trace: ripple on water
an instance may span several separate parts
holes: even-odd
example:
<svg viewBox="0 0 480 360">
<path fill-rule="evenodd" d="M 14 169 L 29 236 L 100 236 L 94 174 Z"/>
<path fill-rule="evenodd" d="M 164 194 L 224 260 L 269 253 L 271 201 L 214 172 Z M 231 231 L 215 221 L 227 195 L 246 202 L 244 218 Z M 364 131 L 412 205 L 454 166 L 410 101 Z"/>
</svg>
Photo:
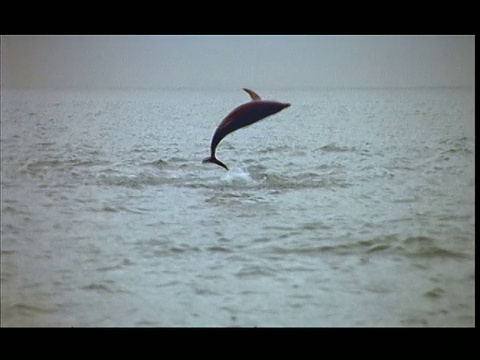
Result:
<svg viewBox="0 0 480 360">
<path fill-rule="evenodd" d="M 269 248 L 272 253 L 285 254 L 301 254 L 308 255 L 325 254 L 329 253 L 338 255 L 361 254 L 369 255 L 386 254 L 410 258 L 439 258 L 443 259 L 447 258 L 456 259 L 460 259 L 469 258 L 469 255 L 458 251 L 453 251 L 439 245 L 437 240 L 427 237 L 410 237 L 402 239 L 396 235 L 387 235 L 354 242 L 350 240 L 342 241 L 342 238 L 334 239 L 318 244 L 310 246 L 280 246 L 276 245 Z M 287 230 L 287 234 L 295 235 L 294 230 L 287 228 L 281 230 Z"/>
</svg>

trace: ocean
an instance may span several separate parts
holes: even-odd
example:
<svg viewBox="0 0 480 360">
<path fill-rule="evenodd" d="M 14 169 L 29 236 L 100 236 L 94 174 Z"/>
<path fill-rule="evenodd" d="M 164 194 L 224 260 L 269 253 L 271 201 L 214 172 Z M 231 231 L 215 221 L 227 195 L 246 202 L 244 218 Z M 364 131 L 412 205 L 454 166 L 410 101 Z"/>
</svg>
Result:
<svg viewBox="0 0 480 360">
<path fill-rule="evenodd" d="M 1 326 L 130 327 L 292 327 L 449 326 L 470 327 L 475 325 L 475 149 L 474 88 L 415 88 L 292 90 L 252 88 L 266 99 L 292 103 L 291 107 L 253 125 L 228 135 L 217 148 L 217 156 L 230 170 L 204 163 L 216 125 L 236 106 L 250 99 L 240 88 L 224 90 L 25 90 L 1 89 Z"/>
</svg>

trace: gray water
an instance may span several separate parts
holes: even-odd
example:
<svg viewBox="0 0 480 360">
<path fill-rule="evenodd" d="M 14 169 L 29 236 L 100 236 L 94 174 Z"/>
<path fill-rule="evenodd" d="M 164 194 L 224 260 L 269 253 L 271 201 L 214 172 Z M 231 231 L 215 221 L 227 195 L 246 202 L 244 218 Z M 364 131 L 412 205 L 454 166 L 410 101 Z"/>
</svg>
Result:
<svg viewBox="0 0 480 360">
<path fill-rule="evenodd" d="M 474 199 L 474 89 L 444 89 L 257 90 L 263 98 L 292 103 L 291 107 L 263 121 L 229 135 L 218 147 L 217 156 L 231 168 L 227 171 L 213 164 L 202 164 L 216 126 L 232 108 L 250 99 L 242 90 L 78 91 L 1 90 L 1 326 L 475 326 Z"/>
</svg>

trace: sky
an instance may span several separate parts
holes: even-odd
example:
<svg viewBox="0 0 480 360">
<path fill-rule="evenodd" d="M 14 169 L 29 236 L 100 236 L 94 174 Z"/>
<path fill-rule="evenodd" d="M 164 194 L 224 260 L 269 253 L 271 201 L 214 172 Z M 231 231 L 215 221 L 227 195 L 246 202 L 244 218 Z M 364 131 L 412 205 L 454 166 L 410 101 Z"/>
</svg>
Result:
<svg viewBox="0 0 480 360">
<path fill-rule="evenodd" d="M 59 89 L 82 88 L 130 88 L 134 89 L 189 88 L 300 88 L 405 87 L 474 86 L 475 36 L 293 36 L 275 35 L 263 36 L 255 35 L 209 36 L 205 35 L 131 36 L 1 36 L 1 88 L 54 88 Z"/>
</svg>

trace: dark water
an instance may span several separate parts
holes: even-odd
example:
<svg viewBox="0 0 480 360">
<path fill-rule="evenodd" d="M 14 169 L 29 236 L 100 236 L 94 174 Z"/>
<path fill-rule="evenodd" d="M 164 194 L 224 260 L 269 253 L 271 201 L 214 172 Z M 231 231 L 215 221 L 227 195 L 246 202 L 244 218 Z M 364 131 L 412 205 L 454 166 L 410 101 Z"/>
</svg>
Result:
<svg viewBox="0 0 480 360">
<path fill-rule="evenodd" d="M 217 156 L 231 168 L 228 172 L 217 166 L 200 162 L 208 155 L 210 139 L 217 124 L 235 106 L 249 99 L 240 91 L 2 91 L 1 126 L 1 326 L 473 326 L 475 321 L 474 202 L 474 95 L 472 89 L 398 89 L 307 91 L 258 91 L 264 98 L 293 103 L 291 107 L 272 117 L 228 136 L 218 147 Z"/>
</svg>

